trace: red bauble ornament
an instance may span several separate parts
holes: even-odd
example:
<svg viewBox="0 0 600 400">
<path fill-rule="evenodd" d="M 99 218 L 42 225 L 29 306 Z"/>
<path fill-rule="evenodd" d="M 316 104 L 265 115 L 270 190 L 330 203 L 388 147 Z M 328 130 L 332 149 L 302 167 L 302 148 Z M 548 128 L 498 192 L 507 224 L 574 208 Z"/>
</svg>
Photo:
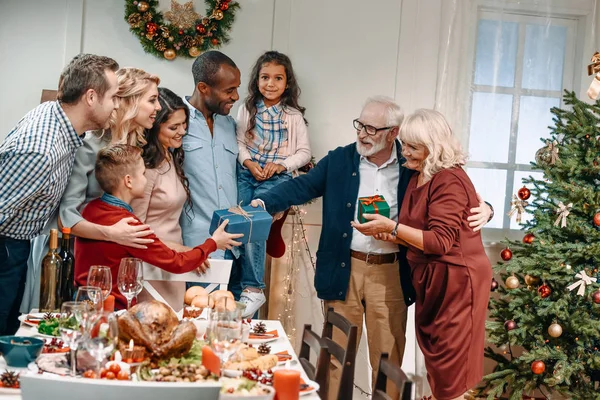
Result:
<svg viewBox="0 0 600 400">
<path fill-rule="evenodd" d="M 596 304 L 600 304 L 600 290 L 596 290 L 598 291 L 593 292 L 591 296 L 592 296 L 592 301 Z"/>
<path fill-rule="evenodd" d="M 537 360 L 538 361 L 534 361 L 531 365 L 531 369 L 533 373 L 537 375 L 542 374 L 545 370 L 545 364 L 543 361 Z"/>
<path fill-rule="evenodd" d="M 146 25 L 146 30 L 149 34 L 153 34 L 157 32 L 156 31 L 158 27 L 156 23 L 152 22 L 148 22 Z"/>
<path fill-rule="evenodd" d="M 548 285 L 544 284 L 538 288 L 538 292 L 542 298 L 546 298 L 549 297 L 552 292 L 551 288 Z"/>
<path fill-rule="evenodd" d="M 600 226 L 600 213 L 596 213 L 593 218 L 593 221 L 596 226 Z"/>
<path fill-rule="evenodd" d="M 220 8 L 223 12 L 224 11 L 228 10 L 229 7 L 227 3 L 225 3 L 225 2 L 221 4 Z"/>
<path fill-rule="evenodd" d="M 202 35 L 206 33 L 206 27 L 200 24 L 198 25 L 196 25 L 196 31 L 200 34 Z"/>
<path fill-rule="evenodd" d="M 493 292 L 497 289 L 499 285 L 497 281 L 496 282 L 495 278 L 492 278 L 491 287 L 491 291 Z"/>
<path fill-rule="evenodd" d="M 533 242 L 535 237 L 534 234 L 530 233 L 527 233 L 523 238 L 523 243 L 530 244 Z"/>
<path fill-rule="evenodd" d="M 510 331 L 517 328 L 517 323 L 512 320 L 507 320 L 504 325 L 505 329 L 508 331 Z"/>
<path fill-rule="evenodd" d="M 506 248 L 502 250 L 500 254 L 501 258 L 505 261 L 509 261 L 512 257 L 512 251 L 508 248 Z"/>
<path fill-rule="evenodd" d="M 219 44 L 219 40 L 215 38 L 214 37 L 211 41 L 212 45 L 217 46 Z"/>
<path fill-rule="evenodd" d="M 530 190 L 527 187 L 523 186 L 518 192 L 518 197 L 522 200 L 527 200 L 530 198 L 531 194 Z"/>
</svg>

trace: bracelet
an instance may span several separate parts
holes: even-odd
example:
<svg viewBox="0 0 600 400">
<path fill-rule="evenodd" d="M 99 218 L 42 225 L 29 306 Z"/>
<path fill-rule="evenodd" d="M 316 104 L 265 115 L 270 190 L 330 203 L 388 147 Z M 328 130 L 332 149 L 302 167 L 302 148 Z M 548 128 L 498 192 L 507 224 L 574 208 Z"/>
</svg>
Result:
<svg viewBox="0 0 600 400">
<path fill-rule="evenodd" d="M 488 202 L 486 201 L 483 202 L 489 206 L 491 210 L 491 214 L 487 222 L 489 223 L 493 218 L 495 214 L 493 206 Z"/>
<path fill-rule="evenodd" d="M 392 234 L 390 235 L 397 236 L 397 231 L 399 224 L 399 222 L 397 222 L 394 228 L 391 233 Z"/>
</svg>

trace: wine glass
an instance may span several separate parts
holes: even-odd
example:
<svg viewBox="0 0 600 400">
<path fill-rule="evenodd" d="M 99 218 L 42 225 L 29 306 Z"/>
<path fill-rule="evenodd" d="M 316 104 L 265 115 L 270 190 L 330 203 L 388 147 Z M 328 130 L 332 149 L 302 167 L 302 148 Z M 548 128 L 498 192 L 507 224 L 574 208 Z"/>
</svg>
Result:
<svg viewBox="0 0 600 400">
<path fill-rule="evenodd" d="M 235 353 L 242 343 L 242 324 L 241 309 L 234 307 L 227 307 L 227 302 L 232 302 L 235 300 L 225 297 L 220 300 L 224 303 L 222 307 L 218 307 L 209 314 L 209 328 L 207 331 L 207 338 L 211 347 L 216 355 L 220 358 L 223 364 Z"/>
<path fill-rule="evenodd" d="M 109 356 L 117 348 L 118 342 L 118 326 L 116 314 L 109 312 L 102 312 L 97 314 L 90 326 L 89 334 L 85 342 L 85 346 L 88 352 L 95 358 L 97 365 L 97 372 L 100 377 L 100 369 L 102 361 Z"/>
<path fill-rule="evenodd" d="M 120 263 L 117 281 L 117 285 L 120 292 L 127 300 L 127 309 L 131 308 L 131 300 L 135 297 L 143 290 L 143 264 L 142 260 L 135 258 L 123 258 Z"/>
<path fill-rule="evenodd" d="M 111 270 L 108 266 L 94 265 L 90 267 L 88 272 L 87 285 L 90 286 L 99 287 L 102 292 L 102 298 L 104 302 L 112 290 L 112 275 Z"/>
<path fill-rule="evenodd" d="M 89 309 L 89 305 L 83 302 L 70 301 L 62 303 L 58 320 L 58 326 L 61 337 L 64 343 L 68 345 L 70 349 L 71 369 L 72 376 L 76 376 L 76 352 L 84 333 L 84 330 L 82 326 L 82 316 L 85 311 Z"/>
<path fill-rule="evenodd" d="M 100 312 L 103 308 L 103 302 L 102 289 L 96 286 L 79 286 L 77 290 L 75 297 L 75 301 L 82 302 L 87 302 L 95 312 Z"/>
</svg>

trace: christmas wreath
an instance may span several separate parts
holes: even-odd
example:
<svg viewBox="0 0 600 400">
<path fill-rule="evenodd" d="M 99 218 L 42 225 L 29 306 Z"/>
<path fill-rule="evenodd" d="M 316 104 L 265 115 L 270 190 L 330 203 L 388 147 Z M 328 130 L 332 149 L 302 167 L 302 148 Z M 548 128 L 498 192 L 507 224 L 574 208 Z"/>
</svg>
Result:
<svg viewBox="0 0 600 400">
<path fill-rule="evenodd" d="M 195 12 L 192 1 L 181 4 L 175 0 L 171 0 L 171 10 L 163 14 L 157 10 L 158 0 L 126 0 L 125 10 L 125 19 L 129 24 L 131 32 L 138 36 L 143 47 L 146 52 L 168 60 L 172 60 L 179 56 L 186 58 L 194 58 L 203 52 L 215 48 L 219 48 L 222 44 L 230 42 L 229 32 L 234 21 L 234 15 L 239 6 L 237 2 L 229 0 L 205 0 L 207 8 L 206 16 L 204 17 Z"/>
</svg>

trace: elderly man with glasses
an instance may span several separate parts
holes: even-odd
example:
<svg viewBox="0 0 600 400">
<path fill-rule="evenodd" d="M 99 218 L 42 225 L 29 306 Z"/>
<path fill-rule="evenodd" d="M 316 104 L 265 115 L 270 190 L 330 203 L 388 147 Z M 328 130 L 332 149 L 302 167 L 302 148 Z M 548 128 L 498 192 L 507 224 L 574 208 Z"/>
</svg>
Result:
<svg viewBox="0 0 600 400">
<path fill-rule="evenodd" d="M 351 226 L 351 221 L 357 219 L 358 197 L 382 195 L 390 206 L 390 219 L 397 219 L 408 182 L 413 172 L 405 168 L 397 135 L 404 116 L 400 107 L 390 98 L 376 97 L 367 100 L 359 117 L 352 122 L 358 136 L 355 143 L 331 151 L 307 174 L 279 185 L 262 198 L 252 202 L 254 206 L 262 205 L 271 215 L 280 212 L 293 205 L 303 204 L 314 198 L 323 197 L 322 231 L 317 252 L 315 286 L 319 298 L 358 327 L 359 339 L 365 317 L 370 359 L 374 385 L 381 353 L 389 353 L 390 359 L 401 366 L 405 345 L 407 307 L 414 302 L 415 293 L 411 283 L 410 268 L 407 262 L 405 247 L 364 235 Z M 492 211 L 484 202 L 470 211 L 475 214 L 468 217 L 474 229 L 480 229 L 490 218 Z M 337 390 L 341 369 L 339 365 L 332 365 L 329 399 L 337 398 Z M 345 340 L 341 332 L 334 332 L 334 340 L 345 346 Z M 390 395 L 395 398 L 394 388 L 389 388 Z"/>
</svg>

